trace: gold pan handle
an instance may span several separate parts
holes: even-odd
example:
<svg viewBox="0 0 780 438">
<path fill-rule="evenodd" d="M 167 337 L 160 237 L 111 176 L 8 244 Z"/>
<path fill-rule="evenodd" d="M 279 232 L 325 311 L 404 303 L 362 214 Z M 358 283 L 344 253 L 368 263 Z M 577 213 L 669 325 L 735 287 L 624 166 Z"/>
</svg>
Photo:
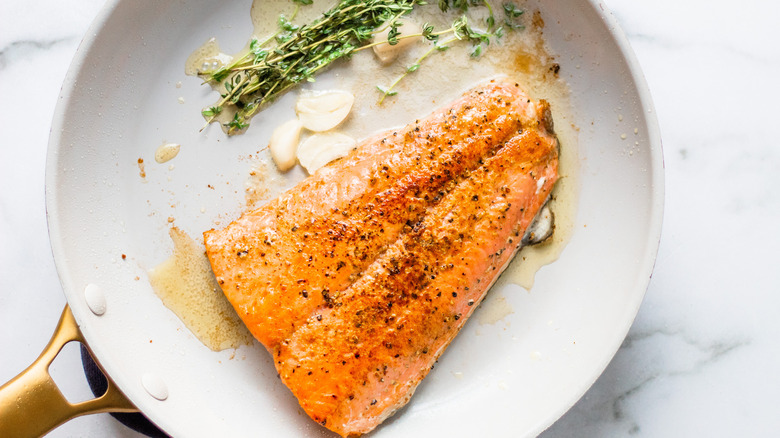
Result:
<svg viewBox="0 0 780 438">
<path fill-rule="evenodd" d="M 74 404 L 69 403 L 60 391 L 51 377 L 48 370 L 50 365 L 66 343 L 76 340 L 87 346 L 69 307 L 66 305 L 55 331 L 49 343 L 32 365 L 0 388 L 0 437 L 16 438 L 39 437 L 71 419 L 86 414 L 109 412 L 138 412 L 137 408 L 125 397 L 107 376 L 108 388 L 102 396 Z"/>
</svg>

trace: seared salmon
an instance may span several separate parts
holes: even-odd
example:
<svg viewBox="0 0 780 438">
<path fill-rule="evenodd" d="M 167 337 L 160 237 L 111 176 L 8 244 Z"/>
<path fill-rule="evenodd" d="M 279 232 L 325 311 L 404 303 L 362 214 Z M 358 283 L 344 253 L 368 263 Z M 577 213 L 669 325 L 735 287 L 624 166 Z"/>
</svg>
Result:
<svg viewBox="0 0 780 438">
<path fill-rule="evenodd" d="M 372 264 L 351 287 L 331 297 L 331 305 L 319 309 L 283 343 L 276 356 L 276 365 L 282 380 L 298 398 L 305 411 L 315 420 L 343 436 L 368 432 L 408 401 L 415 389 L 485 295 L 488 289 L 519 247 L 526 229 L 548 197 L 557 176 L 557 155 L 554 141 L 528 129 L 512 139 L 441 201 L 413 230 L 405 234 Z"/>
<path fill-rule="evenodd" d="M 536 118 L 527 96 L 516 83 L 506 80 L 495 80 L 476 88 L 449 106 L 402 129 L 391 131 L 365 141 L 349 155 L 327 166 L 271 202 L 246 214 L 222 230 L 205 232 L 205 242 L 208 256 L 221 288 L 253 335 L 271 351 L 317 309 L 328 303 L 330 295 L 345 289 L 406 229 L 420 220 L 429 208 L 441 200 L 454 185 L 489 156 L 509 137 Z"/>
<path fill-rule="evenodd" d="M 206 251 L 222 289 L 248 327 L 273 355 L 279 375 L 311 418 L 343 436 L 366 434 L 405 404 L 521 245 L 527 229 L 548 198 L 558 177 L 558 148 L 547 103 L 532 101 L 513 81 L 496 80 L 473 89 L 451 105 L 414 124 L 364 142 L 348 156 L 325 167 L 276 200 L 245 215 L 222 230 L 205 232 Z"/>
</svg>

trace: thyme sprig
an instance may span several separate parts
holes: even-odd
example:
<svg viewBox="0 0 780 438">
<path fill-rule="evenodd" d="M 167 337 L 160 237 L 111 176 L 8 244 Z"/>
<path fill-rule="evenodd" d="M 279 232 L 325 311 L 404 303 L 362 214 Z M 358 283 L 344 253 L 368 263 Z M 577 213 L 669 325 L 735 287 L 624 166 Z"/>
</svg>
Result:
<svg viewBox="0 0 780 438">
<path fill-rule="evenodd" d="M 492 6 L 485 0 L 438 0 L 439 7 L 444 13 L 450 9 L 460 11 L 463 15 L 454 21 L 450 27 L 437 32 L 432 25 L 425 23 L 419 34 L 401 35 L 399 29 L 402 17 L 409 14 L 417 4 L 425 4 L 425 0 L 342 0 L 311 23 L 299 25 L 293 23 L 300 6 L 311 4 L 313 0 L 291 0 L 297 5 L 290 18 L 280 14 L 277 21 L 277 32 L 264 40 L 252 39 L 247 51 L 227 65 L 199 73 L 208 82 L 225 90 L 216 104 L 201 111 L 208 123 L 212 122 L 230 105 L 234 110 L 232 119 L 223 124 L 229 134 L 234 134 L 246 128 L 251 118 L 262 108 L 293 87 L 304 82 L 313 82 L 316 74 L 339 59 L 348 57 L 358 51 L 386 42 L 394 46 L 400 39 L 421 37 L 433 43 L 431 47 L 397 79 L 388 87 L 376 86 L 383 93 L 380 103 L 385 97 L 397 94 L 393 89 L 404 77 L 418 69 L 423 61 L 436 51 L 445 51 L 449 44 L 459 40 L 470 41 L 473 45 L 471 56 L 480 56 L 483 45 L 489 45 L 491 38 L 500 38 L 503 34 L 503 27 L 496 28 Z M 465 14 L 474 5 L 488 8 L 485 31 L 471 26 Z M 512 30 L 516 26 L 509 24 L 523 12 L 508 2 L 504 6 L 507 27 Z M 372 37 L 390 27 L 387 40 L 370 43 Z M 446 35 L 451 35 L 444 42 L 440 39 Z"/>
<path fill-rule="evenodd" d="M 202 72 L 208 82 L 224 85 L 225 93 L 216 105 L 203 111 L 208 123 L 213 121 L 225 105 L 234 105 L 237 110 L 231 122 L 226 124 L 228 134 L 233 134 L 247 126 L 249 120 L 257 111 L 283 93 L 298 84 L 314 80 L 314 75 L 338 59 L 349 56 L 373 37 L 375 30 L 385 23 L 411 11 L 422 0 L 340 0 L 336 6 L 327 11 L 318 19 L 308 24 L 297 26 L 283 16 L 278 21 L 279 32 L 264 41 L 253 39 L 250 43 L 248 52 L 228 65 L 212 71 Z M 305 5 L 309 0 L 295 0 Z"/>
<path fill-rule="evenodd" d="M 444 51 L 448 49 L 450 44 L 457 41 L 468 41 L 472 43 L 470 57 L 479 57 L 486 46 L 490 44 L 491 39 L 502 38 L 505 32 L 504 27 L 513 30 L 523 28 L 516 20 L 524 13 L 513 2 L 507 2 L 502 5 L 505 12 L 504 26 L 496 26 L 496 21 L 492 6 L 485 0 L 439 0 L 438 4 L 441 11 L 446 12 L 451 9 L 458 10 L 464 14 L 455 20 L 449 28 L 443 31 L 435 32 L 432 26 L 427 23 L 423 25 L 420 33 L 395 38 L 400 39 L 421 36 L 433 42 L 432 47 L 424 53 L 388 86 L 377 85 L 377 89 L 383 94 L 378 103 L 383 102 L 386 97 L 398 94 L 393 89 L 403 79 L 420 68 L 422 62 L 436 51 Z M 487 8 L 488 14 L 485 19 L 486 29 L 480 30 L 470 25 L 466 13 L 472 7 L 482 6 Z M 452 37 L 442 42 L 439 37 L 446 34 L 452 34 Z"/>
</svg>

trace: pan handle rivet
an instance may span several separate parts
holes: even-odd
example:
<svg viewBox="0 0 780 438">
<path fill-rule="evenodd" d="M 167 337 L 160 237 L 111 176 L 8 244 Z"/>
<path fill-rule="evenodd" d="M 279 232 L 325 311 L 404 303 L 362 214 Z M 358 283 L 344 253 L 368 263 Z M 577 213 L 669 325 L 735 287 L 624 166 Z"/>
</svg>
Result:
<svg viewBox="0 0 780 438">
<path fill-rule="evenodd" d="M 166 400 L 168 397 L 168 390 L 167 386 L 163 380 L 158 376 L 151 373 L 147 373 L 142 376 L 141 381 L 142 384 L 147 393 L 156 399 L 162 401 Z"/>
<path fill-rule="evenodd" d="M 85 300 L 88 307 L 95 315 L 100 316 L 106 312 L 106 302 L 105 295 L 102 288 L 100 286 L 93 284 L 88 284 L 84 291 Z"/>
</svg>

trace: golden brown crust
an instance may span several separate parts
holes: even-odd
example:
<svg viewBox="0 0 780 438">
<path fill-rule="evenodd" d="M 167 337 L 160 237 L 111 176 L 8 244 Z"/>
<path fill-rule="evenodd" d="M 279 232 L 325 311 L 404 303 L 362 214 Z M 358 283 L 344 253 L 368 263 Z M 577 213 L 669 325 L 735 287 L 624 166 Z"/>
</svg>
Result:
<svg viewBox="0 0 780 438">
<path fill-rule="evenodd" d="M 299 399 L 304 410 L 316 421 L 343 435 L 368 432 L 408 400 L 415 388 L 457 333 L 520 244 L 523 233 L 547 198 L 557 177 L 556 143 L 528 129 L 514 138 L 463 181 L 412 230 L 406 233 L 366 270 L 362 277 L 346 290 L 333 296 L 331 307 L 323 308 L 303 324 L 283 343 L 275 358 L 280 377 Z"/>
</svg>

